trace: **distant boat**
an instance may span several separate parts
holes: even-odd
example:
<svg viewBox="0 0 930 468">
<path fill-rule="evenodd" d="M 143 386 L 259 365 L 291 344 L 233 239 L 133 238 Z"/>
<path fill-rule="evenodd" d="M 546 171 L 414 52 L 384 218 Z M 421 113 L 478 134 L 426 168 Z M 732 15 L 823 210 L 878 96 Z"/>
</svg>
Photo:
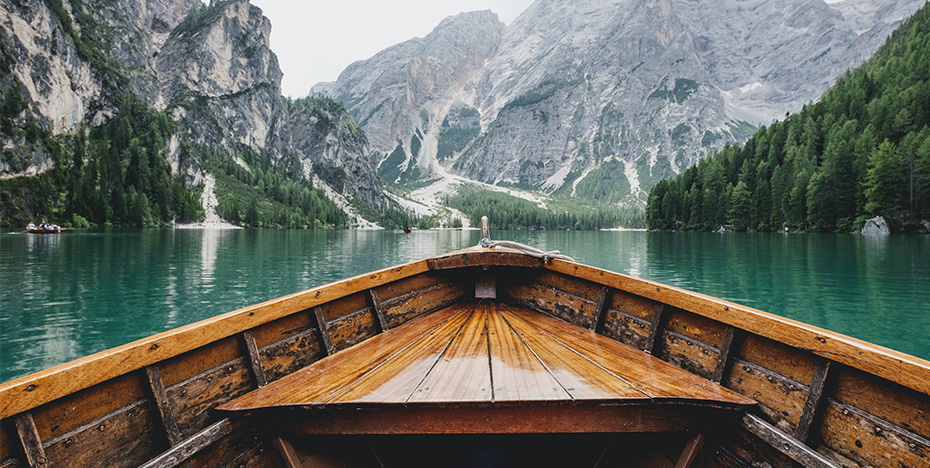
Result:
<svg viewBox="0 0 930 468">
<path fill-rule="evenodd" d="M 717 298 L 576 263 L 562 255 L 484 238 L 480 246 L 383 269 L 258 304 L 165 332 L 0 385 L 0 467 L 109 465 L 122 467 L 225 466 L 302 467 L 319 466 L 403 466 L 454 465 L 731 467 L 736 466 L 879 467 L 930 466 L 930 361 Z"/>
<path fill-rule="evenodd" d="M 73 230 L 73 228 L 60 228 L 55 229 L 38 229 L 40 228 L 28 229 L 26 231 L 27 233 L 36 234 L 61 234 L 65 231 L 69 230 Z"/>
</svg>

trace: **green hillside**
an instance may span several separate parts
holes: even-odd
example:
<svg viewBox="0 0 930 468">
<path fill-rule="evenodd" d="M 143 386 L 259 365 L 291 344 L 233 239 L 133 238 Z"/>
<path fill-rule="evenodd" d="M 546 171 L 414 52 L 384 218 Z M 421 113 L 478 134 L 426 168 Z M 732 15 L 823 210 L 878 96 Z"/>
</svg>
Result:
<svg viewBox="0 0 930 468">
<path fill-rule="evenodd" d="M 883 215 L 896 231 L 916 231 L 921 220 L 930 219 L 930 5 L 926 5 L 898 29 L 867 63 L 842 77 L 817 103 L 757 131 L 744 145 L 729 146 L 671 180 L 661 181 L 649 194 L 646 219 L 650 229 L 715 230 L 725 225 L 738 230 L 774 231 L 783 229 L 828 232 L 858 230 L 867 218 Z"/>
</svg>

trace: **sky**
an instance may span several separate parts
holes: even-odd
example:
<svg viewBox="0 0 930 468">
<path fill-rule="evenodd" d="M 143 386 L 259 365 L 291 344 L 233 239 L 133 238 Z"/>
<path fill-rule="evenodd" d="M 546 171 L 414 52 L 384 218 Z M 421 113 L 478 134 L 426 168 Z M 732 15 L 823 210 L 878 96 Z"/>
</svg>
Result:
<svg viewBox="0 0 930 468">
<path fill-rule="evenodd" d="M 310 87 L 321 81 L 335 81 L 341 71 L 354 61 L 367 59 L 386 48 L 412 38 L 425 36 L 443 19 L 461 12 L 491 9 L 508 25 L 531 4 L 533 0 L 303 0 L 251 0 L 251 3 L 261 8 L 272 24 L 271 47 L 276 54 L 283 72 L 282 93 L 292 98 L 299 98 L 309 94 Z"/>
</svg>

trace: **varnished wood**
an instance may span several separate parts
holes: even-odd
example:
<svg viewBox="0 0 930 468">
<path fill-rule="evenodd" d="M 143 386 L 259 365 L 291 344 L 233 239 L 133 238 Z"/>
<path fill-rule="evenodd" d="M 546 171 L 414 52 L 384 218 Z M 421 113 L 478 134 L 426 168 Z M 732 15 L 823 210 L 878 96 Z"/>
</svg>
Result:
<svg viewBox="0 0 930 468">
<path fill-rule="evenodd" d="M 487 317 L 490 360 L 490 371 L 493 381 L 495 402 L 504 401 L 571 400 L 571 395 L 553 375 L 533 349 L 525 341 L 520 330 L 512 328 L 496 307 L 482 306 Z"/>
<path fill-rule="evenodd" d="M 162 426 L 165 430 L 170 445 L 173 446 L 178 444 L 183 439 L 175 421 L 170 405 L 170 401 L 162 381 L 160 373 L 156 366 L 147 366 L 145 369 L 147 379 Z"/>
<path fill-rule="evenodd" d="M 267 382 L 261 358 L 255 339 L 254 335 L 251 330 L 246 330 L 242 336 L 246 347 L 250 368 L 257 387 L 263 387 Z"/>
<path fill-rule="evenodd" d="M 647 397 L 657 400 L 704 402 L 711 405 L 720 405 L 724 407 L 738 408 L 755 404 L 753 400 L 695 375 L 682 370 L 653 356 L 644 353 L 586 329 L 571 326 L 553 318 L 518 308 L 508 308 L 512 313 L 550 336 L 554 337 L 568 350 L 584 357 L 633 386 Z"/>
<path fill-rule="evenodd" d="M 327 325 L 327 323 L 320 308 L 318 307 L 313 308 L 313 313 L 323 349 L 324 349 L 327 355 L 333 354 L 334 348 L 331 335 Z"/>
<path fill-rule="evenodd" d="M 816 451 L 773 426 L 756 415 L 748 413 L 741 419 L 742 427 L 758 437 L 775 449 L 807 468 L 839 468 L 839 466 Z"/>
<path fill-rule="evenodd" d="M 175 446 L 139 467 L 140 468 L 172 468 L 181 464 L 211 445 L 228 436 L 234 431 L 240 427 L 241 423 L 232 421 L 229 419 L 222 419 L 183 441 Z"/>
<path fill-rule="evenodd" d="M 238 411 L 285 404 L 290 404 L 292 400 L 300 400 L 311 405 L 324 403 L 358 381 L 367 374 L 387 362 L 401 351 L 429 334 L 429 332 L 461 314 L 466 314 L 470 309 L 457 308 L 453 307 L 410 322 L 404 326 L 393 328 L 366 341 L 347 351 L 327 359 L 322 360 L 271 383 L 259 391 L 255 391 L 222 405 L 218 409 L 223 410 Z"/>
<path fill-rule="evenodd" d="M 280 453 L 285 464 L 289 468 L 302 468 L 302 465 L 299 456 L 291 443 L 282 437 L 275 437 L 273 443 Z"/>
<path fill-rule="evenodd" d="M 418 405 L 409 407 L 396 406 L 374 409 L 329 409 L 301 413 L 274 411 L 265 416 L 269 421 L 274 421 L 279 431 L 286 435 L 333 434 L 478 434 L 669 432 L 697 430 L 724 422 L 706 409 L 678 405 L 652 406 L 633 405 L 613 406 L 565 405 L 561 406 L 522 406 L 518 405 L 474 407 Z"/>
<path fill-rule="evenodd" d="M 561 343 L 532 324 L 522 319 L 506 308 L 500 308 L 499 312 L 519 335 L 528 348 L 536 355 L 557 380 L 560 385 L 574 401 L 622 399 L 627 400 L 643 400 L 648 398 L 644 393 L 584 356 L 569 350 Z"/>
<path fill-rule="evenodd" d="M 723 379 L 726 371 L 730 363 L 730 353 L 736 334 L 736 328 L 732 326 L 728 326 L 719 350 L 718 358 L 713 377 L 711 380 L 716 383 L 720 383 Z"/>
<path fill-rule="evenodd" d="M 930 394 L 930 363 L 926 360 L 807 324 L 720 299 L 656 282 L 632 277 L 589 266 L 553 259 L 544 268 L 585 279 L 676 307 L 792 346 L 879 376 L 926 394 Z"/>
<path fill-rule="evenodd" d="M 266 323 L 372 287 L 417 275 L 428 270 L 427 260 L 422 260 L 369 273 L 267 301 L 149 337 L 30 375 L 0 385 L 0 418 L 6 418 L 118 376 L 126 374 Z"/>
<path fill-rule="evenodd" d="M 820 364 L 816 368 L 800 420 L 794 435 L 797 440 L 806 443 L 816 416 L 820 409 L 825 386 L 829 373 L 830 365 L 830 361 L 826 360 L 822 360 Z"/>
<path fill-rule="evenodd" d="M 493 401 L 492 379 L 489 370 L 489 350 L 486 313 L 482 310 L 475 310 L 466 321 L 461 330 L 426 377 L 420 384 L 408 400 L 409 403 L 425 402 L 442 402 L 447 403 L 458 402 Z"/>
<path fill-rule="evenodd" d="M 15 422 L 16 427 L 19 438 L 28 463 L 31 468 L 45 468 L 48 464 L 48 460 L 32 416 L 29 412 L 16 417 Z"/>
<path fill-rule="evenodd" d="M 704 435 L 699 432 L 689 439 L 675 464 L 674 468 L 689 468 L 697 457 L 700 450 L 703 445 Z"/>
<path fill-rule="evenodd" d="M 380 331 L 383 332 L 390 328 L 387 322 L 380 299 L 377 292 L 373 289 L 368 289 L 367 292 L 379 324 Z"/>
<path fill-rule="evenodd" d="M 338 389 L 328 403 L 337 404 L 352 403 L 356 404 L 379 403 L 388 403 L 405 404 L 463 327 L 473 307 L 454 307 L 457 314 L 431 330 L 408 347 L 390 357 L 387 361 L 343 388 Z"/>
</svg>

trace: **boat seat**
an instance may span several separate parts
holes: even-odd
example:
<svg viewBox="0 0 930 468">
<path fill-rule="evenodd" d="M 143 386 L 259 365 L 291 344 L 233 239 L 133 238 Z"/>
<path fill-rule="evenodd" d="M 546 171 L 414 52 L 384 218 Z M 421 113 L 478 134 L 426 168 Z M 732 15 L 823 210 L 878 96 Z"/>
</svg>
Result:
<svg viewBox="0 0 930 468">
<path fill-rule="evenodd" d="M 753 405 L 755 401 L 658 358 L 594 332 L 530 310 L 492 300 L 459 303 L 411 321 L 316 362 L 300 370 L 220 406 L 218 410 L 260 419 L 291 434 L 398 434 L 658 432 L 703 430 L 709 425 L 731 420 Z"/>
</svg>

